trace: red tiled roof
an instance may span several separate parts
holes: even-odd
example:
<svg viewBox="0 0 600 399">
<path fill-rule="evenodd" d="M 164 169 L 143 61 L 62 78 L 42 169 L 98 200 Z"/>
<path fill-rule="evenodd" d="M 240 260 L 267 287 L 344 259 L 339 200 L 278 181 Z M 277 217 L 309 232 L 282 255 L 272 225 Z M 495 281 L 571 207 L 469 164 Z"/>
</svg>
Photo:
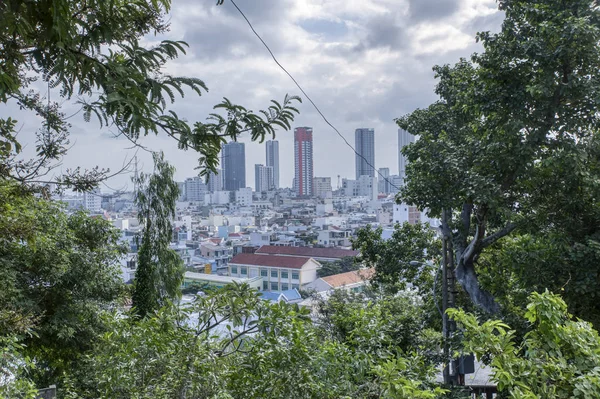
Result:
<svg viewBox="0 0 600 399">
<path fill-rule="evenodd" d="M 334 288 L 338 288 L 343 286 L 348 285 L 359 283 L 370 279 L 373 275 L 375 271 L 373 268 L 354 271 L 344 273 L 323 277 L 321 278 Z"/>
<path fill-rule="evenodd" d="M 264 266 L 285 268 L 300 269 L 309 261 L 309 259 L 302 257 L 284 256 L 286 257 L 270 255 L 259 255 L 247 253 L 241 253 L 232 258 L 229 264 L 246 265 Z"/>
<path fill-rule="evenodd" d="M 358 251 L 335 248 L 320 248 L 302 247 L 280 246 L 276 246 L 262 245 L 256 252 L 256 254 L 285 255 L 318 258 L 332 258 L 339 259 L 345 257 L 353 257 L 359 255 Z"/>
</svg>

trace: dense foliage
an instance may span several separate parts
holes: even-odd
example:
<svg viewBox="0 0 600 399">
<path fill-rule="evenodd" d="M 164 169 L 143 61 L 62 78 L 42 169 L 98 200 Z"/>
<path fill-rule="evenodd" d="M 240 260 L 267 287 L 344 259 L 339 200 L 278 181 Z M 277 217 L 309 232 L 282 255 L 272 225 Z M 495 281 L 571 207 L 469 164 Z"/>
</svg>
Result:
<svg viewBox="0 0 600 399">
<path fill-rule="evenodd" d="M 361 267 L 359 263 L 355 261 L 354 257 L 344 257 L 338 260 L 326 262 L 325 261 L 321 262 L 322 266 L 317 272 L 319 277 L 323 277 L 357 270 Z"/>
<path fill-rule="evenodd" d="M 246 285 L 232 285 L 180 302 L 181 260 L 169 248 L 177 187 L 173 182 L 173 170 L 161 154 L 155 154 L 155 174 L 141 176 L 137 198 L 142 235 L 131 311 L 123 306 L 124 288 L 117 265 L 123 251 L 119 236 L 105 220 L 79 212 L 67 214 L 62 206 L 48 200 L 44 177 L 67 151 L 70 126 L 58 103 L 76 96 L 86 121 L 94 117 L 138 145 L 145 134 L 167 134 L 183 148 L 198 151 L 202 175 L 217 167 L 220 144 L 247 131 L 253 140 L 262 140 L 280 127 L 288 130 L 296 112 L 293 96 L 256 114 L 225 99 L 206 122 L 188 123 L 169 109 L 176 95 L 199 94 L 207 88 L 200 79 L 165 75 L 165 64 L 185 51 L 186 43 L 165 41 L 150 49 L 139 45 L 143 35 L 166 32 L 169 0 L 45 0 L 0 2 L 0 103 L 17 105 L 41 116 L 35 159 L 22 161 L 13 118 L 0 119 L 0 398 L 33 398 L 36 388 L 57 384 L 62 398 L 438 398 L 447 394 L 434 379 L 440 358 L 439 269 L 441 242 L 426 225 L 397 225 L 390 240 L 381 239 L 381 229 L 360 229 L 354 244 L 361 253 L 355 264 L 346 259 L 323 268 L 322 275 L 352 270 L 360 264 L 376 269 L 373 282 L 363 294 L 333 293 L 326 298 L 310 297 L 306 307 L 265 301 Z M 600 397 L 600 338 L 591 325 L 569 314 L 599 323 L 598 292 L 600 256 L 599 159 L 598 126 L 600 10 L 593 0 L 500 0 L 506 19 L 499 34 L 479 33 L 485 51 L 453 66 L 437 66 L 439 102 L 399 119 L 398 124 L 421 138 L 403 151 L 410 161 L 401 198 L 443 219 L 442 237 L 453 255 L 456 277 L 473 304 L 506 320 L 479 319 L 463 309 L 449 310 L 460 327 L 452 341 L 461 352 L 471 352 L 490 365 L 501 395 L 517 398 Z M 68 171 L 56 182 L 86 191 L 108 176 L 108 170 Z M 61 101 L 41 97 L 36 81 Z"/>
<path fill-rule="evenodd" d="M 515 340 L 515 332 L 500 320 L 490 320 L 480 324 L 473 315 L 458 310 L 450 310 L 451 314 L 459 323 L 464 330 L 464 350 L 475 353 L 480 359 L 486 359 L 492 367 L 494 379 L 498 385 L 498 389 L 514 399 L 555 398 L 591 398 L 600 396 L 600 337 L 589 323 L 579 320 L 574 320 L 567 310 L 567 306 L 561 298 L 546 291 L 542 294 L 535 293 L 530 296 L 525 317 L 531 325 L 521 344 Z"/>
<path fill-rule="evenodd" d="M 104 334 L 79 370 L 68 380 L 66 397 L 123 398 L 139 397 L 172 398 L 333 398 L 349 397 L 380 398 L 434 398 L 442 392 L 432 381 L 433 366 L 423 352 L 432 344 L 424 337 L 415 335 L 419 328 L 419 313 L 413 311 L 418 307 L 406 298 L 400 299 L 395 313 L 388 304 L 368 305 L 389 309 L 385 311 L 366 312 L 359 298 L 337 297 L 327 306 L 342 309 L 344 303 L 353 304 L 341 313 L 330 309 L 324 317 L 346 325 L 344 336 L 330 334 L 329 324 L 311 322 L 309 310 L 296 305 L 274 304 L 261 300 L 256 292 L 244 285 L 231 285 L 196 298 L 193 303 L 179 307 L 167 306 L 157 313 L 134 323 L 118 314 L 110 316 L 111 331 Z M 394 341 L 401 333 L 408 339 L 399 348 Z M 396 331 L 395 326 L 403 326 L 405 331 Z M 372 327 L 386 325 L 381 331 Z M 428 339 L 435 341 L 435 333 Z"/>
<path fill-rule="evenodd" d="M 64 213 L 61 205 L 38 198 L 18 185 L 0 181 L 0 267 L 2 274 L 0 281 L 0 330 L 4 336 L 23 336 L 24 353 L 33 358 L 41 359 L 38 369 L 43 378 L 47 373 L 49 378 L 69 369 L 82 352 L 90 348 L 93 340 L 104 328 L 101 313 L 117 306 L 124 289 L 117 261 L 123 253 L 118 232 L 113 229 L 111 224 L 100 218 L 92 218 L 81 212 L 70 215 Z"/>
<path fill-rule="evenodd" d="M 136 183 L 140 186 L 135 199 L 138 209 L 137 217 L 143 227 L 138 254 L 138 266 L 135 274 L 134 289 L 132 297 L 134 308 L 138 316 L 143 317 L 159 309 L 169 301 L 178 299 L 181 295 L 180 288 L 183 282 L 184 268 L 182 259 L 170 246 L 173 228 L 172 220 L 175 216 L 176 210 L 176 202 L 179 195 L 179 189 L 174 179 L 174 168 L 165 161 L 162 153 L 154 153 L 155 172 L 151 175 L 142 174 Z"/>
<path fill-rule="evenodd" d="M 423 295 L 429 295 L 433 286 L 433 278 L 439 266 L 441 251 L 441 244 L 435 233 L 428 225 L 419 223 L 412 225 L 408 223 L 396 224 L 392 236 L 387 240 L 382 237 L 382 228 L 373 229 L 369 226 L 363 229 L 359 229 L 353 243 L 353 248 L 360 251 L 356 262 L 375 269 L 374 283 L 381 285 L 386 289 L 394 292 L 399 289 L 413 288 Z"/>
<path fill-rule="evenodd" d="M 566 260 L 582 251 L 593 253 L 600 219 L 598 173 L 598 108 L 600 57 L 598 49 L 600 11 L 593 0 L 560 1 L 556 0 L 504 0 L 499 3 L 506 16 L 499 34 L 481 33 L 477 36 L 485 51 L 455 65 L 435 67 L 439 81 L 436 91 L 441 100 L 425 109 L 419 110 L 398 120 L 400 127 L 420 136 L 419 140 L 404 150 L 409 162 L 406 185 L 400 194 L 403 199 L 439 217 L 446 211 L 447 221 L 441 226 L 455 257 L 456 277 L 473 302 L 489 313 L 501 310 L 493 294 L 480 284 L 478 276 L 482 271 L 478 259 L 502 238 L 512 234 L 530 234 L 541 242 L 557 241 L 566 253 L 560 257 Z M 580 280 L 598 279 L 598 263 L 593 261 L 581 271 L 571 259 L 574 282 L 564 288 L 572 291 L 571 299 L 577 300 L 577 293 L 590 292 Z M 564 283 L 563 262 L 543 264 L 557 277 Z M 590 310 L 590 302 L 572 307 Z M 515 268 L 528 268 L 529 263 L 519 263 Z"/>
</svg>

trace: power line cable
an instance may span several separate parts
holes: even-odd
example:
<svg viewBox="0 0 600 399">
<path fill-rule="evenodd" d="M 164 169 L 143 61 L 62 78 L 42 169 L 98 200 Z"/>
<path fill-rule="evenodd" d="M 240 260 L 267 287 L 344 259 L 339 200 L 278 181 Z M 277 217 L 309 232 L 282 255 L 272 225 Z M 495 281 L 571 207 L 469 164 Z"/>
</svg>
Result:
<svg viewBox="0 0 600 399">
<path fill-rule="evenodd" d="M 309 101 L 322 118 L 342 139 L 349 148 L 359 157 L 364 160 L 367 165 L 369 166 L 391 186 L 397 190 L 401 189 L 392 183 L 370 163 L 365 157 L 358 153 L 355 149 L 346 139 L 332 123 L 328 120 L 315 103 L 298 82 L 277 59 L 271 49 L 254 28 L 252 24 L 243 12 L 238 6 L 234 0 L 230 0 L 233 5 L 245 20 L 254 34 L 261 42 L 267 50 L 275 62 L 288 76 L 295 84 L 298 88 Z"/>
</svg>

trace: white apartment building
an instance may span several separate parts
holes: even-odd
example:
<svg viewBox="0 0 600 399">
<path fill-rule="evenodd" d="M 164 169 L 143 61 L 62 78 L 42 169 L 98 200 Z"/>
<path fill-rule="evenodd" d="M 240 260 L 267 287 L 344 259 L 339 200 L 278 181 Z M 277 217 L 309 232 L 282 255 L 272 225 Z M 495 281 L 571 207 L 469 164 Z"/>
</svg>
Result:
<svg viewBox="0 0 600 399">
<path fill-rule="evenodd" d="M 186 201 L 195 202 L 204 202 L 207 191 L 207 187 L 202 178 L 198 176 L 191 178 L 187 178 L 184 183 L 185 183 L 185 195 Z"/>
<path fill-rule="evenodd" d="M 321 268 L 321 264 L 313 259 L 300 257 L 288 256 L 262 255 L 242 253 L 235 256 L 229 263 L 229 273 L 231 277 L 247 278 L 262 277 L 263 280 L 262 285 L 262 291 L 285 291 L 289 289 L 298 289 L 305 285 L 314 281 L 317 279 L 317 270 Z"/>
<path fill-rule="evenodd" d="M 342 179 L 342 192 L 344 196 L 349 197 L 365 197 L 370 200 L 377 200 L 378 186 L 377 178 L 365 175 L 361 175 L 358 180 Z"/>
<path fill-rule="evenodd" d="M 97 213 L 101 212 L 101 204 L 102 200 L 100 187 L 94 190 L 89 192 L 85 192 L 83 195 L 83 205 L 84 209 L 92 213 Z"/>
<path fill-rule="evenodd" d="M 217 205 L 224 205 L 229 204 L 230 200 L 230 192 L 228 191 L 215 191 L 215 192 L 208 194 L 205 195 L 205 202 L 206 204 Z"/>
<path fill-rule="evenodd" d="M 402 203 L 403 204 L 395 204 L 393 207 L 393 222 L 396 223 L 402 224 L 406 222 L 413 225 L 421 221 L 421 213 L 416 206 L 410 206 L 406 204 Z"/>
<path fill-rule="evenodd" d="M 261 164 L 255 164 L 255 190 L 257 193 L 266 192 L 275 189 L 274 180 L 274 172 L 272 166 L 265 166 Z"/>
<path fill-rule="evenodd" d="M 352 235 L 350 230 L 323 230 L 318 232 L 318 244 L 328 247 L 348 247 L 352 245 L 350 239 Z"/>
<path fill-rule="evenodd" d="M 332 192 L 331 177 L 313 177 L 313 196 L 320 198 L 326 198 L 327 194 Z"/>
<path fill-rule="evenodd" d="M 248 187 L 244 187 L 246 188 L 241 188 L 236 191 L 235 192 L 235 199 L 236 203 L 240 206 L 251 206 L 253 201 L 252 188 Z"/>
</svg>

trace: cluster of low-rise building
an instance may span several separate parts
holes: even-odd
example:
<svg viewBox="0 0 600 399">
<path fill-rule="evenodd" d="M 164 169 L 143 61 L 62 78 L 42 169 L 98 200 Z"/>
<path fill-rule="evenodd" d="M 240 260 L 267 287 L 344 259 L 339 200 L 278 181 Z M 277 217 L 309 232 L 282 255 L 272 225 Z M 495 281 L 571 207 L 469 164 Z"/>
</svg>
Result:
<svg viewBox="0 0 600 399">
<path fill-rule="evenodd" d="M 357 291 L 369 276 L 371 272 L 352 272 L 320 279 L 318 272 L 324 262 L 334 262 L 346 257 L 355 257 L 359 254 L 351 248 L 357 230 L 368 225 L 383 228 L 385 238 L 390 236 L 396 223 L 427 223 L 437 229 L 438 223 L 413 206 L 395 203 L 395 195 L 403 181 L 406 162 L 400 154 L 399 166 L 400 176 L 390 176 L 388 168 L 374 169 L 374 129 L 356 129 L 356 179 L 338 179 L 337 188 L 332 187 L 331 177 L 314 177 L 312 157 L 312 127 L 295 128 L 295 175 L 291 188 L 279 187 L 279 146 L 277 141 L 266 142 L 266 165 L 255 165 L 255 189 L 247 186 L 245 178 L 245 148 L 243 143 L 233 142 L 223 146 L 221 168 L 206 178 L 197 176 L 188 178 L 179 183 L 180 195 L 176 206 L 171 247 L 182 259 L 186 269 L 184 286 L 188 288 L 208 286 L 217 287 L 236 282 L 244 282 L 264 293 L 283 293 L 276 298 L 295 298 L 294 290 L 326 291 L 344 286 Z M 125 282 L 133 279 L 137 265 L 137 238 L 141 233 L 133 200 L 133 193 L 103 193 L 98 189 L 80 196 L 60 197 L 69 209 L 82 208 L 109 220 L 121 231 L 123 240 L 128 244 L 129 252 L 122 260 L 122 271 Z M 413 140 L 406 132 L 399 131 L 399 144 L 406 145 Z"/>
</svg>

